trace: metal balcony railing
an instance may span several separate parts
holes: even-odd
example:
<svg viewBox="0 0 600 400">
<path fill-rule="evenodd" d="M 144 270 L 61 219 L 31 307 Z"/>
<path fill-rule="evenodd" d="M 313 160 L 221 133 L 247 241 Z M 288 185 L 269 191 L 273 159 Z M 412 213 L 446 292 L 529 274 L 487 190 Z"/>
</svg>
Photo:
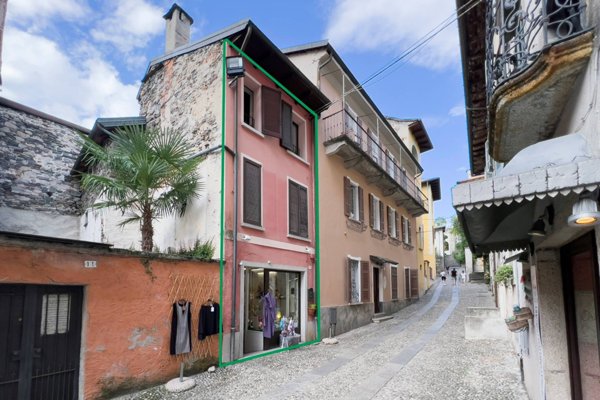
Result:
<svg viewBox="0 0 600 400">
<path fill-rule="evenodd" d="M 369 131 L 364 129 L 358 121 L 350 114 L 347 111 L 343 110 L 323 118 L 323 133 L 325 143 L 339 138 L 346 137 L 368 157 L 370 161 L 378 166 L 408 194 L 413 199 L 422 207 L 426 210 L 428 209 L 428 199 L 415 183 L 413 179 L 408 177 L 406 173 L 399 165 L 395 159 L 379 142 L 378 138 Z"/>
<path fill-rule="evenodd" d="M 497 87 L 532 64 L 541 51 L 546 47 L 560 41 L 576 36 L 584 31 L 584 22 L 585 0 L 487 0 L 487 30 L 486 34 L 487 78 L 487 93 L 489 98 Z"/>
</svg>

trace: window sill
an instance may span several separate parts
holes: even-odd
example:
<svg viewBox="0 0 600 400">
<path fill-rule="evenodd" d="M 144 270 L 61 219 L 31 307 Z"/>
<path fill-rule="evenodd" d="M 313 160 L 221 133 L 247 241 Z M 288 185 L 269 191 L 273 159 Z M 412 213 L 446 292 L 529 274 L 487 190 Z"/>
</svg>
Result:
<svg viewBox="0 0 600 400">
<path fill-rule="evenodd" d="M 288 234 L 287 237 L 290 238 L 303 241 L 310 243 L 311 242 L 310 238 L 307 238 L 291 234 Z"/>
<path fill-rule="evenodd" d="M 346 222 L 346 226 L 351 230 L 358 232 L 363 232 L 367 229 L 367 225 L 362 223 L 361 221 L 358 221 L 351 218 L 347 218 Z"/>
<path fill-rule="evenodd" d="M 265 135 L 255 128 L 249 125 L 244 122 L 242 122 L 241 125 L 246 129 L 262 138 L 266 137 L 265 136 Z"/>
<path fill-rule="evenodd" d="M 386 236 L 382 231 L 371 228 L 371 237 L 381 240 L 383 240 L 387 237 Z"/>
<path fill-rule="evenodd" d="M 388 237 L 388 242 L 393 245 L 395 246 L 399 246 L 403 243 L 401 241 L 396 238 L 392 237 Z"/>
<path fill-rule="evenodd" d="M 288 154 L 289 154 L 300 161 L 301 162 L 307 165 L 311 165 L 305 159 L 289 150 L 286 150 Z"/>
<path fill-rule="evenodd" d="M 241 223 L 242 228 L 243 227 L 257 230 L 265 232 L 263 231 L 265 231 L 264 227 L 252 224 L 246 223 Z"/>
</svg>

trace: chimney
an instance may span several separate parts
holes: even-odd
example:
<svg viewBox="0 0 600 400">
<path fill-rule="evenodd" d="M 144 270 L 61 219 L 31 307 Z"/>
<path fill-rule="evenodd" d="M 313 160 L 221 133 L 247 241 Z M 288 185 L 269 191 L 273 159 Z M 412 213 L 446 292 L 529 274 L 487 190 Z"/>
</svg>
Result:
<svg viewBox="0 0 600 400">
<path fill-rule="evenodd" d="M 193 23 L 193 19 L 178 5 L 174 3 L 168 12 L 163 17 L 166 21 L 166 41 L 165 52 L 169 53 L 173 51 L 177 48 L 188 44 L 190 37 L 190 28 Z"/>
</svg>

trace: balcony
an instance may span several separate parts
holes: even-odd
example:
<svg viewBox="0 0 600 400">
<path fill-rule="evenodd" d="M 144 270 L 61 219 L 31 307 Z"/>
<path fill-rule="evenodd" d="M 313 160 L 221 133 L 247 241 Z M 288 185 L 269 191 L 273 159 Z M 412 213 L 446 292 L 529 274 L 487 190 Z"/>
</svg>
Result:
<svg viewBox="0 0 600 400">
<path fill-rule="evenodd" d="M 336 155 L 342 159 L 346 168 L 353 168 L 366 177 L 368 182 L 381 189 L 385 197 L 389 197 L 398 206 L 403 206 L 412 216 L 418 216 L 428 212 L 428 199 L 416 184 L 413 179 L 409 177 L 392 155 L 379 142 L 378 138 L 363 128 L 360 123 L 346 111 L 340 111 L 323 119 L 322 134 L 324 138 L 325 154 L 330 155 Z"/>
<path fill-rule="evenodd" d="M 488 0 L 486 12 L 486 83 L 489 130 L 489 143 L 491 155 L 496 161 L 507 162 L 520 150 L 539 141 L 547 139 L 553 135 L 562 112 L 569 99 L 577 80 L 587 63 L 593 48 L 593 32 L 584 26 L 585 0 Z"/>
</svg>

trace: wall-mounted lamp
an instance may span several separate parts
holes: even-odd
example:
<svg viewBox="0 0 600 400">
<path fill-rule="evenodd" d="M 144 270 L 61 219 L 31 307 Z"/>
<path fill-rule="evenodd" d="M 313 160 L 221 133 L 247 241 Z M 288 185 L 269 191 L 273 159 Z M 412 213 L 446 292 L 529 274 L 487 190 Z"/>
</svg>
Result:
<svg viewBox="0 0 600 400">
<path fill-rule="evenodd" d="M 572 213 L 568 218 L 568 225 L 576 227 L 584 227 L 598 224 L 600 221 L 600 212 L 598 212 L 598 203 L 593 193 L 587 192 L 583 192 L 573 206 Z"/>
<path fill-rule="evenodd" d="M 226 58 L 226 72 L 229 77 L 235 77 L 244 75 L 245 70 L 244 69 L 244 64 L 243 57 L 239 56 L 232 56 Z"/>
<path fill-rule="evenodd" d="M 529 231 L 528 230 L 528 235 L 541 237 L 546 235 L 545 227 L 545 223 L 544 222 L 543 217 L 540 217 L 533 225 Z"/>
</svg>

